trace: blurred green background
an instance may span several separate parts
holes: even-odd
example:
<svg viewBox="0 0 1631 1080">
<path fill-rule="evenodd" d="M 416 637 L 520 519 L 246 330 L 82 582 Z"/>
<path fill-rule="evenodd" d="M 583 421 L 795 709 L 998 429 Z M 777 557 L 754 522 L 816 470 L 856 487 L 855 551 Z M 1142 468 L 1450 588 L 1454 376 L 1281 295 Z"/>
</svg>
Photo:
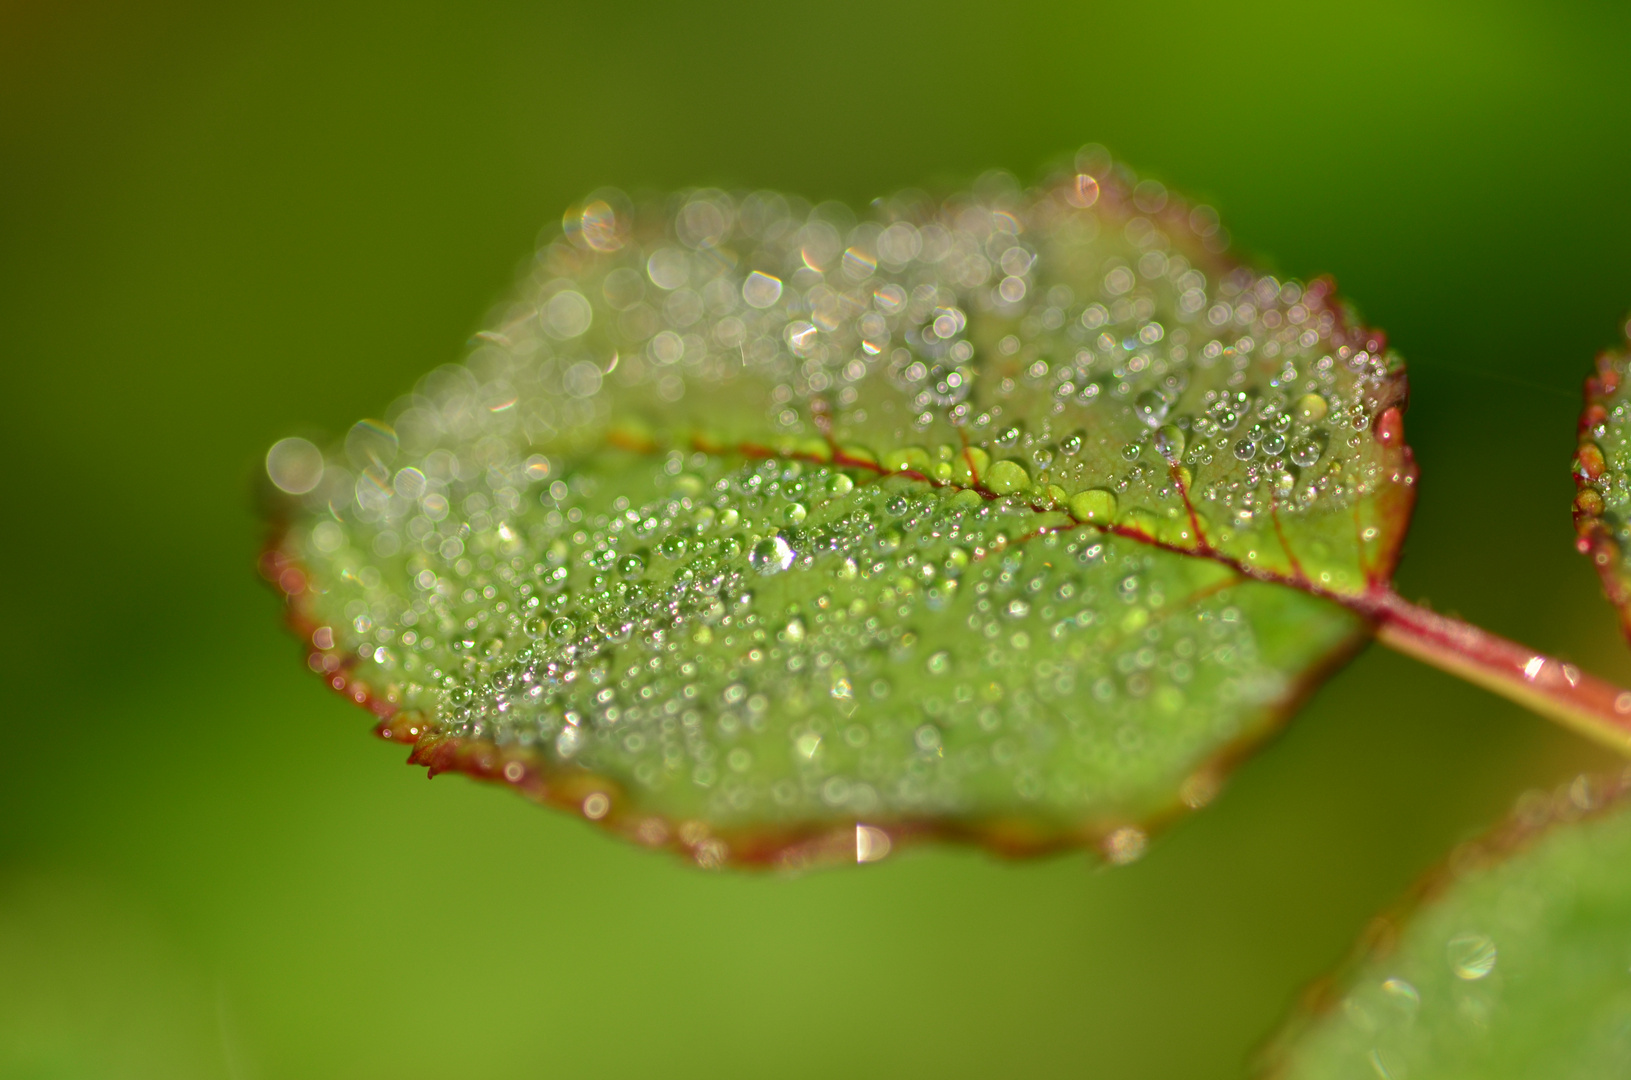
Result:
<svg viewBox="0 0 1631 1080">
<path fill-rule="evenodd" d="M 1216 805 L 1164 835 L 1140 864 L 1106 872 L 1079 855 L 1011 865 L 956 848 L 917 849 L 873 867 L 788 878 L 703 874 L 459 777 L 430 783 L 307 672 L 252 564 L 260 536 L 248 492 L 266 445 L 292 431 L 338 432 L 453 358 L 545 224 L 591 187 L 770 186 L 853 201 L 1005 166 L 1027 180 L 1089 139 L 1221 209 L 1240 246 L 1296 277 L 1329 270 L 1413 363 L 1409 427 L 1425 476 L 1400 590 L 1625 681 L 1631 664 L 1568 523 L 1577 385 L 1631 303 L 1631 11 L 1616 3 L 867 3 L 667 5 L 0 2 L 0 566 L 0 736 L 0 1076 L 8 1077 L 1067 1076 L 1234 1077 L 1283 1010 L 1424 867 L 1504 811 L 1518 792 L 1609 761 L 1579 741 L 1497 699 L 1376 649 L 1325 686 L 1286 735 L 1241 771 Z"/>
</svg>

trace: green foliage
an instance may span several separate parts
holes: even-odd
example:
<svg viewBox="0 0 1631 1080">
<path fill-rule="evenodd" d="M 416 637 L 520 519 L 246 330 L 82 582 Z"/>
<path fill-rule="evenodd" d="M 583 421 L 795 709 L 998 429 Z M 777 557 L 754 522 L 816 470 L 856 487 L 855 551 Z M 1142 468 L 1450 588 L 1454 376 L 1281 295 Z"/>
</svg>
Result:
<svg viewBox="0 0 1631 1080">
<path fill-rule="evenodd" d="M 1626 869 L 1631 863 L 1631 805 L 1623 801 L 1629 778 L 1604 787 L 1581 778 L 1550 796 L 1535 794 L 1521 802 L 1512 822 L 1488 839 L 1456 851 L 1447 868 L 1420 888 L 1412 915 L 1378 920 L 1349 968 L 1317 991 L 1271 1052 L 1271 1075 L 1289 1080 L 1400 1080 L 1408 1076 L 1443 1080 L 1502 1080 L 1538 1077 L 1587 1080 L 1625 1075 L 1631 1056 L 1631 898 Z"/>
<path fill-rule="evenodd" d="M 706 864 L 872 857 L 897 836 L 939 830 L 1014 852 L 1091 841 L 1117 862 L 1138 856 L 1153 818 L 1212 797 L 1227 758 L 1260 736 L 1366 635 L 1363 620 L 1336 602 L 1386 584 L 1407 522 L 1414 476 L 1399 421 L 1404 377 L 1377 334 L 1353 324 L 1322 283 L 1280 282 L 1222 257 L 1216 218 L 1088 151 L 1077 174 L 1030 192 L 995 181 L 937 206 L 912 195 L 882 202 L 870 219 L 768 193 L 689 192 L 651 210 L 604 192 L 577 206 L 462 366 L 436 370 L 378 421 L 364 421 L 331 453 L 288 439 L 267 458 L 286 527 L 267 559 L 332 685 L 380 712 L 382 734 L 415 744 L 415 760 L 503 781 Z"/>
<path fill-rule="evenodd" d="M 902 838 L 928 833 L 970 838 L 1010 854 L 1086 842 L 1117 863 L 1142 855 L 1150 823 L 1212 799 L 1227 761 L 1260 737 L 1382 620 L 1421 654 L 1531 693 L 1549 663 L 1576 689 L 1581 674 L 1474 628 L 1401 609 L 1388 584 L 1411 508 L 1415 470 L 1402 433 L 1403 366 L 1318 283 L 1282 282 L 1224 259 L 1215 217 L 1087 150 L 1073 175 L 1025 193 L 999 180 L 935 206 L 912 194 L 877 203 L 870 219 L 768 193 L 687 192 L 651 209 L 603 192 L 576 206 L 461 366 L 443 368 L 329 452 L 296 438 L 267 455 L 278 529 L 263 569 L 284 591 L 316 672 L 380 716 L 379 733 L 414 746 L 411 761 L 498 781 L 706 866 L 878 859 Z M 1411 919 L 1388 921 L 1270 1050 L 1276 1077 L 1604 1075 L 1631 1054 L 1631 985 L 1617 928 L 1631 912 L 1618 868 L 1631 853 L 1631 813 L 1599 811 L 1616 797 L 1581 780 L 1484 845 L 1460 851 Z M 1623 609 L 1624 435 L 1618 424 L 1625 357 L 1607 355 L 1592 385 L 1577 464 L 1579 533 Z M 1589 813 L 1590 824 L 1533 835 L 1548 819 Z"/>
</svg>

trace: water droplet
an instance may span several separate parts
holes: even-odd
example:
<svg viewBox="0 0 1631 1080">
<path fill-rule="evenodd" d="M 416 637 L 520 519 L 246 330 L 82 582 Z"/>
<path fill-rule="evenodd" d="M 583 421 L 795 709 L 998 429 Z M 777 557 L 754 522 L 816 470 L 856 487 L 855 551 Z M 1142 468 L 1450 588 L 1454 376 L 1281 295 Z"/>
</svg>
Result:
<svg viewBox="0 0 1631 1080">
<path fill-rule="evenodd" d="M 1476 981 L 1489 975 L 1497 964 L 1497 949 L 1493 940 L 1485 934 L 1467 933 L 1452 938 L 1446 945 L 1447 957 L 1452 971 L 1459 978 L 1469 981 Z"/>
<path fill-rule="evenodd" d="M 357 468 L 382 470 L 394 460 L 399 446 L 397 434 L 390 425 L 378 420 L 361 420 L 356 423 L 347 434 L 345 444 L 347 455 Z"/>
<path fill-rule="evenodd" d="M 758 309 L 768 308 L 775 304 L 782 294 L 783 284 L 777 277 L 758 271 L 752 271 L 745 279 L 742 288 L 743 299 L 751 307 Z"/>
<path fill-rule="evenodd" d="M 289 437 L 279 441 L 270 448 L 266 457 L 266 469 L 272 484 L 288 494 L 299 495 L 312 491 L 321 481 L 324 471 L 324 461 L 320 450 L 308 440 L 297 437 Z"/>
<path fill-rule="evenodd" d="M 1116 865 L 1124 865 L 1135 861 L 1143 855 L 1147 847 L 1148 839 L 1144 831 L 1132 826 L 1126 826 L 1113 830 L 1103 841 L 1103 851 L 1108 861 Z"/>
<path fill-rule="evenodd" d="M 1059 442 L 1060 452 L 1067 456 L 1074 456 L 1080 452 L 1085 443 L 1085 434 L 1079 431 L 1067 436 Z"/>
<path fill-rule="evenodd" d="M 573 636 L 576 632 L 577 626 L 572 620 L 562 616 L 554 619 L 549 623 L 548 632 L 550 637 L 557 641 L 563 641 Z"/>
<path fill-rule="evenodd" d="M 617 567 L 620 574 L 626 577 L 636 577 L 644 573 L 646 566 L 645 560 L 638 554 L 631 553 L 623 556 L 618 562 Z"/>
<path fill-rule="evenodd" d="M 1164 425 L 1157 430 L 1153 438 L 1153 445 L 1156 451 L 1169 461 L 1175 461 L 1182 456 L 1185 445 L 1185 437 L 1183 431 L 1172 425 Z"/>
<path fill-rule="evenodd" d="M 856 863 L 863 864 L 879 861 L 887 856 L 891 849 L 891 842 L 888 833 L 882 829 L 857 823 L 855 828 L 856 838 Z"/>
<path fill-rule="evenodd" d="M 951 669 L 952 661 L 951 655 L 948 651 L 942 650 L 930 655 L 926 662 L 927 670 L 932 674 L 939 675 L 947 673 Z"/>
<path fill-rule="evenodd" d="M 1164 396 L 1155 391 L 1145 391 L 1135 399 L 1134 408 L 1136 414 L 1144 423 L 1153 428 L 1159 426 L 1165 419 L 1171 404 Z"/>
<path fill-rule="evenodd" d="M 1298 419 L 1306 423 L 1315 423 L 1324 417 L 1328 411 L 1328 404 L 1325 398 L 1317 393 L 1310 393 L 1303 396 L 1296 405 Z"/>
<path fill-rule="evenodd" d="M 784 520 L 789 524 L 798 524 L 804 521 L 807 515 L 807 508 L 801 503 L 794 502 L 788 505 L 784 512 Z"/>
<path fill-rule="evenodd" d="M 1031 480 L 1028 472 L 1022 464 L 1007 459 L 993 463 L 985 476 L 985 484 L 992 493 L 999 495 L 1007 495 L 1028 489 L 1031 485 Z"/>
<path fill-rule="evenodd" d="M 1089 489 L 1072 496 L 1069 503 L 1070 513 L 1079 521 L 1100 524 L 1108 524 L 1114 520 L 1117 507 L 1117 498 L 1112 492 L 1102 489 Z"/>
<path fill-rule="evenodd" d="M 1384 981 L 1381 985 L 1384 994 L 1407 1015 L 1414 1015 L 1420 1004 L 1420 994 L 1412 984 L 1403 979 L 1395 977 Z"/>
<path fill-rule="evenodd" d="M 762 574 L 773 574 L 787 569 L 794 561 L 795 553 L 787 541 L 780 533 L 755 544 L 749 556 L 751 564 Z"/>
<path fill-rule="evenodd" d="M 1314 465 L 1320 458 L 1322 454 L 1322 449 L 1318 443 L 1312 440 L 1304 440 L 1292 445 L 1290 452 L 1291 460 L 1300 467 L 1306 467 Z"/>
<path fill-rule="evenodd" d="M 1261 441 L 1261 449 L 1266 455 L 1273 456 L 1278 455 L 1284 451 L 1286 444 L 1284 436 L 1276 432 L 1271 432 L 1263 437 Z"/>
<path fill-rule="evenodd" d="M 1250 439 L 1241 439 L 1234 444 L 1233 449 L 1234 456 L 1241 461 L 1250 461 L 1257 453 L 1257 444 Z"/>
</svg>

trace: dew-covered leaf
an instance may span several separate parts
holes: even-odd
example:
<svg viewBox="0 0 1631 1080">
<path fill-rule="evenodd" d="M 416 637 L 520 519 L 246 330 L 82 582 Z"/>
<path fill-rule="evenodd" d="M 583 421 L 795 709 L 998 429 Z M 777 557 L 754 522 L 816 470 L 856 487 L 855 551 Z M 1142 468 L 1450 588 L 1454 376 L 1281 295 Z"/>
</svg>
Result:
<svg viewBox="0 0 1631 1080">
<path fill-rule="evenodd" d="M 1594 1080 L 1631 1074 L 1631 807 L 1628 776 L 1606 784 L 1580 778 L 1552 795 L 1530 795 L 1521 801 L 1511 821 L 1486 840 L 1464 847 L 1419 889 L 1407 908 L 1376 922 L 1344 971 L 1311 990 L 1298 1016 L 1268 1049 L 1266 1074 L 1280 1080 Z"/>
<path fill-rule="evenodd" d="M 1222 768 L 1366 637 L 1366 622 L 1340 603 L 1387 582 L 1407 523 L 1414 472 L 1402 436 L 1403 371 L 1335 301 L 1329 282 L 1283 282 L 1230 261 L 1216 217 L 1088 151 L 1073 174 L 1028 192 L 999 176 L 941 204 L 910 194 L 876 202 L 866 215 L 777 194 L 692 191 L 644 208 L 603 192 L 575 207 L 462 364 L 443 368 L 327 453 L 300 439 L 280 442 L 267 457 L 282 509 L 263 569 L 285 590 L 315 671 L 381 716 L 381 733 L 414 744 L 414 761 L 496 779 L 707 864 L 875 857 L 901 837 L 926 831 L 971 837 L 1008 852 L 1096 842 L 1115 860 L 1137 857 L 1151 820 L 1211 798 Z"/>
<path fill-rule="evenodd" d="M 1573 506 L 1578 549 L 1592 560 L 1607 595 L 1620 614 L 1622 628 L 1631 636 L 1631 422 L 1631 387 L 1627 386 L 1631 363 L 1631 344 L 1599 354 L 1596 373 L 1585 384 L 1585 406 L 1579 422 L 1579 442 L 1573 468 L 1577 491 Z M 1631 321 L 1624 328 L 1631 342 Z"/>
</svg>

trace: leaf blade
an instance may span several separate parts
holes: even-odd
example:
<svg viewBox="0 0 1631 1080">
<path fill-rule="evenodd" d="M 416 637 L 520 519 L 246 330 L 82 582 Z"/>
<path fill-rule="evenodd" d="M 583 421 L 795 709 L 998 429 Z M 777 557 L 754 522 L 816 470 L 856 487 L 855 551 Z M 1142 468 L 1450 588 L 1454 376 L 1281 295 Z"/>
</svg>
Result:
<svg viewBox="0 0 1631 1080">
<path fill-rule="evenodd" d="M 1138 854 L 1147 822 L 1205 800 L 1239 745 L 1261 739 L 1317 680 L 1366 639 L 1366 621 L 1342 605 L 1386 584 L 1408 519 L 1415 473 L 1398 424 L 1404 376 L 1376 333 L 1353 328 L 1323 282 L 1307 288 L 1251 273 L 1206 250 L 1205 219 L 1169 197 L 1139 205 L 1139 189 L 1106 172 L 1091 210 L 1079 177 L 1036 193 L 959 199 L 837 232 L 831 207 L 797 216 L 775 197 L 690 193 L 671 216 L 644 217 L 596 198 L 569 213 L 567 237 L 545 247 L 535 279 L 462 367 L 436 371 L 385 422 L 360 422 L 317 483 L 308 460 L 290 473 L 287 527 L 267 557 L 314 649 L 309 661 L 433 767 L 501 779 L 656 845 L 679 845 L 706 864 L 841 850 L 858 822 L 898 835 L 940 830 L 1016 852 L 1089 841 L 1118 860 Z"/>
</svg>

